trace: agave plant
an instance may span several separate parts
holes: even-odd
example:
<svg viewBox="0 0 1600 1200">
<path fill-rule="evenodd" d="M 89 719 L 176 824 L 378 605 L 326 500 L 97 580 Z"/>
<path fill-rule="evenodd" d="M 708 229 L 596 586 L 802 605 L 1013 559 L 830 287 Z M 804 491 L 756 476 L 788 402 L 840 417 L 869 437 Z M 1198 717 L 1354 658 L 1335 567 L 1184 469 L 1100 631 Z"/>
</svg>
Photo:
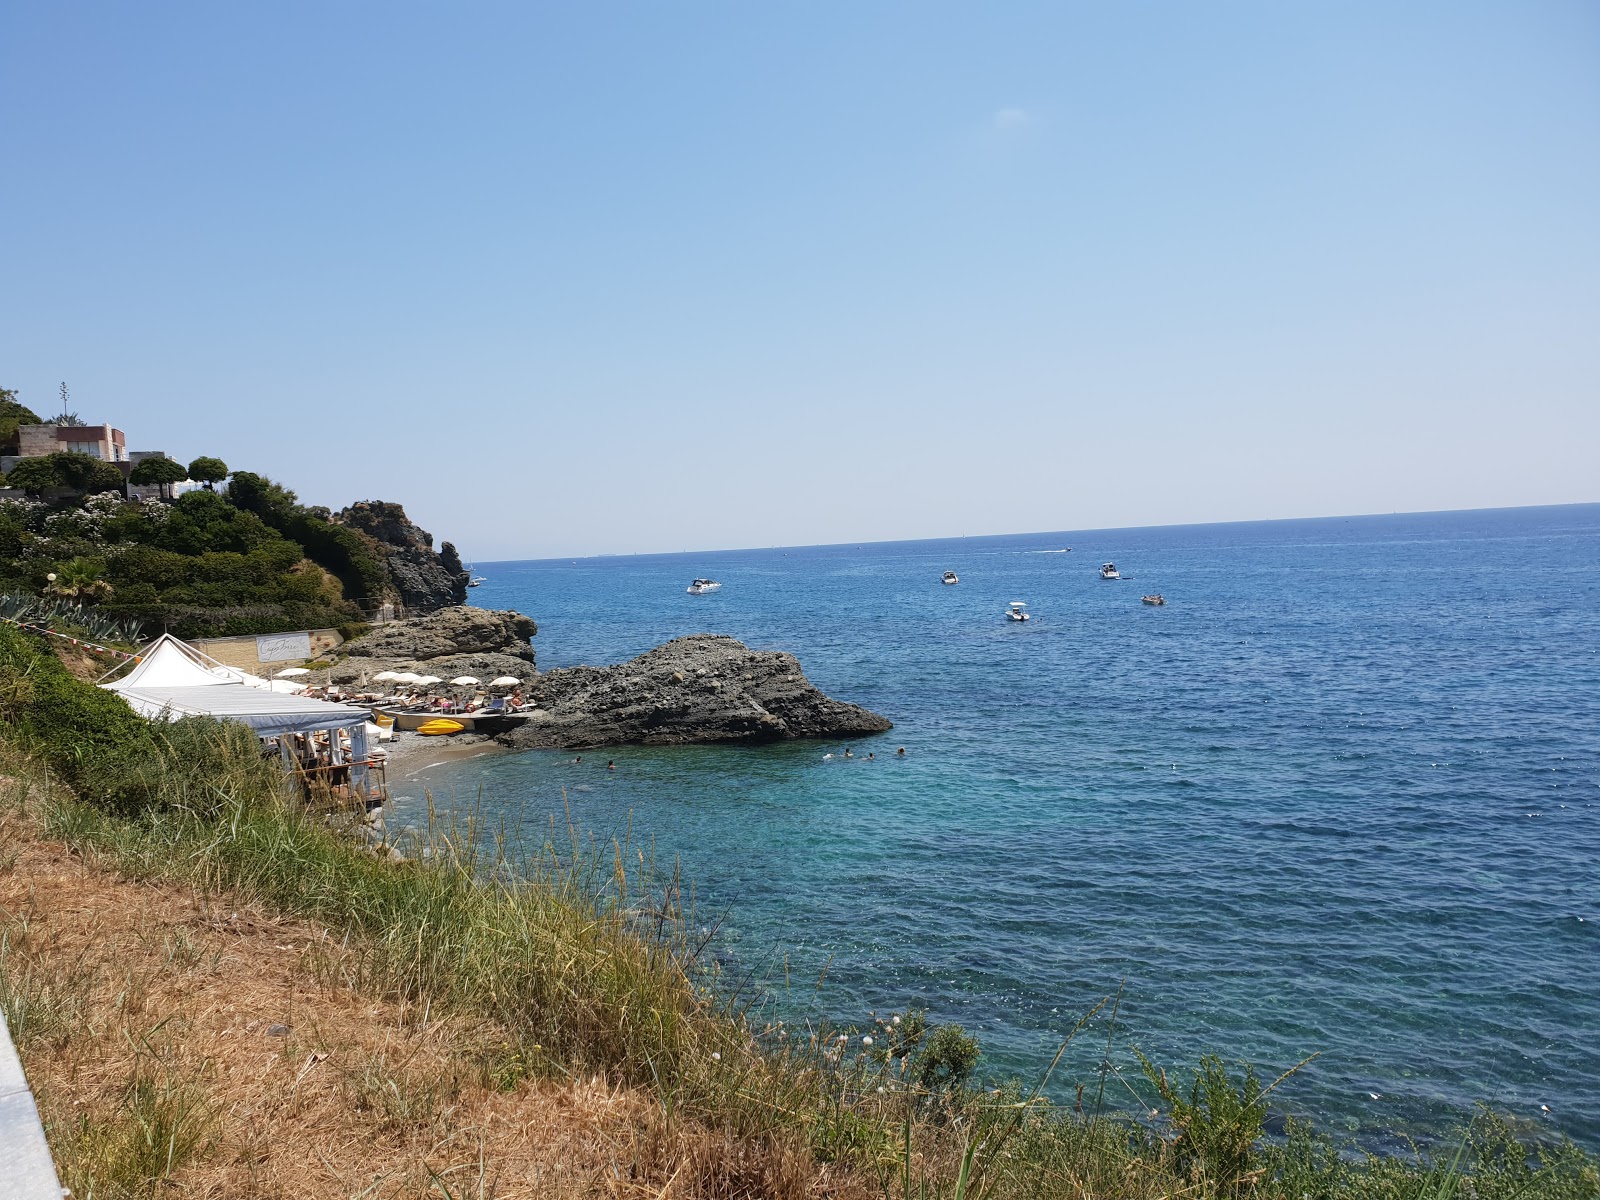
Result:
<svg viewBox="0 0 1600 1200">
<path fill-rule="evenodd" d="M 0 595 L 0 618 L 30 624 L 71 627 L 96 640 L 136 645 L 144 639 L 141 622 L 108 615 L 81 604 L 67 603 L 63 599 L 11 593 Z"/>
</svg>

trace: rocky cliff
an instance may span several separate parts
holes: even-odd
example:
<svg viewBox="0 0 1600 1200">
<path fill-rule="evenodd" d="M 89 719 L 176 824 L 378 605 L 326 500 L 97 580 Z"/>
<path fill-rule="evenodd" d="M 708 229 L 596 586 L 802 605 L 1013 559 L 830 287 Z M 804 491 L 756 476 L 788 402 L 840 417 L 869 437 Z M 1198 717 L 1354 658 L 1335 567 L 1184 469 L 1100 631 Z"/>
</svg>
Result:
<svg viewBox="0 0 1600 1200">
<path fill-rule="evenodd" d="M 538 676 L 528 691 L 539 705 L 528 722 L 497 739 L 514 748 L 580 748 L 629 743 L 659 745 L 716 742 L 760 743 L 801 738 L 856 736 L 887 731 L 893 723 L 863 708 L 827 697 L 807 680 L 796 657 L 786 653 L 753 651 L 732 637 L 701 634 L 673 640 L 623 664 L 604 668 L 580 667 L 554 670 Z"/>
<path fill-rule="evenodd" d="M 465 602 L 468 576 L 453 545 L 445 541 L 438 552 L 434 552 L 432 535 L 411 522 L 400 504 L 380 501 L 365 501 L 351 505 L 332 517 L 334 521 L 369 538 L 383 557 L 394 589 L 401 603 L 411 610 L 425 612 Z"/>
</svg>

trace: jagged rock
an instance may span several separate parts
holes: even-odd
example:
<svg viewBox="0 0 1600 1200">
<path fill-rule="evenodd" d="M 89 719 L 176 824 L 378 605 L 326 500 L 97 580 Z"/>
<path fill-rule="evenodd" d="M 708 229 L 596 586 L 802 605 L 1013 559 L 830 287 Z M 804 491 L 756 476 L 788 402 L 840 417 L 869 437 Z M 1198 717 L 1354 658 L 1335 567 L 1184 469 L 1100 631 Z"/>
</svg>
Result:
<svg viewBox="0 0 1600 1200">
<path fill-rule="evenodd" d="M 675 639 L 626 663 L 605 668 L 581 667 L 554 670 L 538 676 L 529 693 L 540 704 L 529 721 L 496 739 L 513 748 L 579 748 L 628 743 L 659 745 L 710 742 L 767 742 L 800 738 L 856 736 L 887 731 L 893 723 L 863 708 L 827 697 L 807 680 L 796 657 L 786 653 L 753 651 L 732 637 L 702 634 Z"/>
<path fill-rule="evenodd" d="M 513 610 L 496 611 L 456 605 L 419 617 L 386 623 L 341 648 L 345 654 L 361 657 L 419 661 L 458 655 L 489 654 L 508 655 L 521 660 L 522 671 L 536 658 L 529 640 L 538 632 L 535 621 Z"/>
<path fill-rule="evenodd" d="M 434 552 L 432 535 L 409 520 L 400 504 L 381 501 L 365 501 L 348 506 L 332 519 L 372 539 L 384 557 L 392 584 L 406 608 L 424 612 L 465 602 L 468 577 L 453 546 L 446 542 L 441 553 Z"/>
</svg>

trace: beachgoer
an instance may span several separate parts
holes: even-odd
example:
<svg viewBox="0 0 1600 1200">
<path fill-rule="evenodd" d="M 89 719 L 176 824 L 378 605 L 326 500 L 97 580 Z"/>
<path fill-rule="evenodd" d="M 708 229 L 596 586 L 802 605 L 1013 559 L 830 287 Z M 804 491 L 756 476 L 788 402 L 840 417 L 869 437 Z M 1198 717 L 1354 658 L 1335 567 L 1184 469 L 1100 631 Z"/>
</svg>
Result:
<svg viewBox="0 0 1600 1200">
<path fill-rule="evenodd" d="M 846 748 L 844 752 L 844 758 L 854 758 L 852 751 L 850 749 Z"/>
<path fill-rule="evenodd" d="M 607 770 L 616 770 L 615 766 L 614 761 L 608 760 L 607 766 Z"/>
<path fill-rule="evenodd" d="M 906 748 L 902 746 L 897 749 L 897 756 L 902 757 L 906 756 Z"/>
<path fill-rule="evenodd" d="M 867 759 L 870 761 L 875 759 L 875 752 L 869 752 Z"/>
</svg>

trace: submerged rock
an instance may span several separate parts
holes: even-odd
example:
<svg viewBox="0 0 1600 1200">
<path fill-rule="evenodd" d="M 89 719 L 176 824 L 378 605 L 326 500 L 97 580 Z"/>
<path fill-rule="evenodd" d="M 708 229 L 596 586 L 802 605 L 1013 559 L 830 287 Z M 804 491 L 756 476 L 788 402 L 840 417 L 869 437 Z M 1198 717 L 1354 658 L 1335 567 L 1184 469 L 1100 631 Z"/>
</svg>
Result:
<svg viewBox="0 0 1600 1200">
<path fill-rule="evenodd" d="M 538 676 L 528 693 L 539 705 L 530 720 L 496 739 L 513 748 L 582 748 L 622 744 L 664 745 L 715 742 L 767 742 L 804 738 L 854 736 L 883 732 L 893 727 L 889 720 L 858 706 L 829 698 L 807 681 L 797 659 L 789 653 L 753 651 L 731 636 L 700 634 L 675 639 L 619 666 L 557 669 Z"/>
</svg>

